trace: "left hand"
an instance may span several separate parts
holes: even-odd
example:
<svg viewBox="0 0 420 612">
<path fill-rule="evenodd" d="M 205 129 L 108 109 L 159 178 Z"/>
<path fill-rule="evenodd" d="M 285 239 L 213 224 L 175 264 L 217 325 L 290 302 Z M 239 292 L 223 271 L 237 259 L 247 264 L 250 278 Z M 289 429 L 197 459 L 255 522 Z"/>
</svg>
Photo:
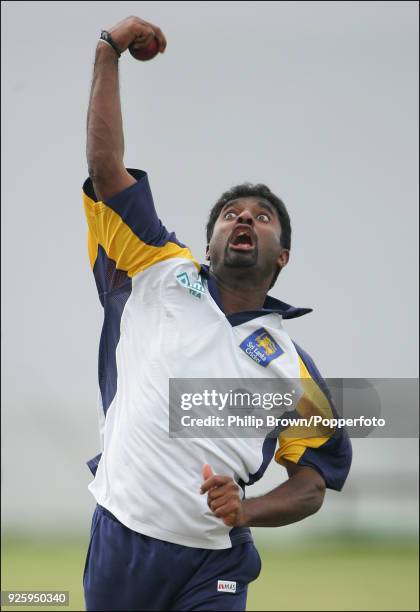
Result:
<svg viewBox="0 0 420 612">
<path fill-rule="evenodd" d="M 201 494 L 208 493 L 207 498 L 208 505 L 216 517 L 221 518 L 225 525 L 233 527 L 244 526 L 246 523 L 240 493 L 240 489 L 236 482 L 229 476 L 218 475 L 214 475 L 210 466 L 207 464 L 202 468 L 203 483 L 201 487 Z"/>
</svg>

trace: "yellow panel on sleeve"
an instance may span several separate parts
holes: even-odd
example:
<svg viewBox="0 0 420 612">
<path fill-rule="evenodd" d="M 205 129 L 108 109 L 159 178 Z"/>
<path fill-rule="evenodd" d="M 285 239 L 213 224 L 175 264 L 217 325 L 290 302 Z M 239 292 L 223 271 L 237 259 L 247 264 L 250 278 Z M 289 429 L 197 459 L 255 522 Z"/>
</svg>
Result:
<svg viewBox="0 0 420 612">
<path fill-rule="evenodd" d="M 98 239 L 96 233 L 95 210 L 95 202 L 84 193 L 83 194 L 83 200 L 85 213 L 88 225 L 88 252 L 89 256 L 90 264 L 93 269 L 97 256 L 98 248 Z"/>
<path fill-rule="evenodd" d="M 157 263 L 175 257 L 190 259 L 199 270 L 201 265 L 193 258 L 190 250 L 186 247 L 182 247 L 175 243 L 169 242 L 162 246 L 156 246 L 150 245 L 138 238 L 122 218 L 103 202 L 95 202 L 85 194 L 83 194 L 85 212 L 89 229 L 88 247 L 90 262 L 93 269 L 97 257 L 98 245 L 102 246 L 109 258 L 116 262 L 117 269 L 124 270 L 131 277 Z"/>
<path fill-rule="evenodd" d="M 317 448 L 326 442 L 333 434 L 335 429 L 319 424 L 318 425 L 304 426 L 292 425 L 279 435 L 279 447 L 275 455 L 275 460 L 284 466 L 284 459 L 298 464 L 298 462 L 307 448 Z M 310 375 L 303 361 L 299 355 L 300 375 L 303 390 L 303 394 L 297 405 L 296 410 L 299 416 L 308 420 L 312 416 L 319 416 L 329 419 L 333 417 L 332 409 L 328 400 L 325 395 Z"/>
<path fill-rule="evenodd" d="M 280 435 L 279 440 L 280 446 L 276 452 L 275 457 L 276 462 L 282 465 L 285 465 L 284 461 L 289 461 L 297 464 L 307 448 L 318 448 L 328 440 L 328 437 L 319 437 L 300 439 L 287 438 L 285 442 Z"/>
</svg>

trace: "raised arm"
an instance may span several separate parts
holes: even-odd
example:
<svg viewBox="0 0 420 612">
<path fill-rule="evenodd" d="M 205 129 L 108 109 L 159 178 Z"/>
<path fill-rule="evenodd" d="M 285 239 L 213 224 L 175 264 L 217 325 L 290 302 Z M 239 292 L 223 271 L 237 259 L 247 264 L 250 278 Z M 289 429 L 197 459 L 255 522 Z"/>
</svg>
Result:
<svg viewBox="0 0 420 612">
<path fill-rule="evenodd" d="M 92 181 L 98 200 L 104 200 L 124 190 L 136 181 L 126 170 L 124 164 L 124 141 L 119 86 L 118 63 L 119 58 L 116 52 L 109 43 L 100 40 L 97 45 L 93 77 L 87 119 L 87 159 L 89 175 Z M 108 30 L 115 44 L 122 53 L 126 51 L 131 44 L 135 42 L 137 46 L 147 46 L 154 35 L 159 43 L 159 51 L 163 53 L 166 47 L 166 39 L 159 27 L 135 17 L 129 17 Z"/>
</svg>

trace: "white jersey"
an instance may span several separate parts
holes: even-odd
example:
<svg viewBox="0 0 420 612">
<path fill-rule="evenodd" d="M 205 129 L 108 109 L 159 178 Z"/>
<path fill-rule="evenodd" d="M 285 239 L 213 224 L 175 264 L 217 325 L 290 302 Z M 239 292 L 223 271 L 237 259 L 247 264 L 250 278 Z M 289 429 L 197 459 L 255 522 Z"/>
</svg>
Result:
<svg viewBox="0 0 420 612">
<path fill-rule="evenodd" d="M 89 254 L 104 312 L 104 324 L 100 343 L 99 374 L 102 453 L 89 463 L 95 477 L 89 488 L 97 501 L 130 529 L 148 536 L 186 546 L 209 549 L 222 549 L 251 539 L 249 528 L 229 528 L 209 510 L 205 495 L 200 495 L 202 465 L 209 463 L 215 473 L 230 476 L 243 487 L 259 479 L 274 455 L 279 463 L 286 460 L 312 467 L 322 474 L 329 488 L 341 489 L 350 467 L 351 450 L 348 439 L 339 432 L 307 439 L 279 436 L 279 440 L 260 437 L 254 438 L 178 438 L 169 436 L 169 380 L 181 378 L 243 379 L 270 378 L 315 379 L 317 392 L 311 401 L 324 416 L 331 415 L 333 409 L 322 387 L 322 381 L 311 359 L 293 343 L 283 326 L 283 319 L 303 315 L 310 309 L 297 309 L 268 296 L 263 309 L 226 316 L 217 295 L 217 288 L 206 267 L 197 263 L 188 249 L 166 230 L 156 215 L 146 173 L 130 169 L 137 183 L 105 202 L 97 202 L 89 179 L 84 183 L 84 200 L 89 229 Z M 300 390 L 301 406 L 305 400 L 305 387 L 302 383 Z"/>
</svg>

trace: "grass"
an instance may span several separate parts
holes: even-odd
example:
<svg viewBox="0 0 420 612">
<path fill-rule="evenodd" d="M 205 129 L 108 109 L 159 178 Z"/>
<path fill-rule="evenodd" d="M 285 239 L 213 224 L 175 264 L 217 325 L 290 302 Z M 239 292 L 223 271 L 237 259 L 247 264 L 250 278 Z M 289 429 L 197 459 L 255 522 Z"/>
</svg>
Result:
<svg viewBox="0 0 420 612">
<path fill-rule="evenodd" d="M 379 611 L 401 611 L 418 610 L 418 553 L 415 547 L 406 544 L 374 543 L 362 544 L 345 541 L 331 546 L 320 544 L 306 548 L 280 550 L 260 550 L 263 566 L 259 579 L 250 585 L 247 610 L 251 611 L 264 610 L 315 611 L 319 610 L 354 611 L 370 610 Z"/>
<path fill-rule="evenodd" d="M 399 610 L 403 611 L 418 610 L 418 555 L 416 547 L 407 542 L 391 541 L 386 542 L 354 539 L 330 539 L 328 543 L 318 541 L 293 547 L 291 543 L 273 548 L 259 546 L 263 567 L 260 578 L 249 586 L 248 609 L 250 611 L 265 610 L 313 611 L 320 610 L 354 611 L 361 610 L 388 611 Z M 3 538 L 2 573 L 2 590 L 70 590 L 70 611 L 84 610 L 82 579 L 87 543 L 78 539 L 59 540 L 7 536 Z M 60 607 L 21 606 L 17 607 L 4 606 L 1 610 L 64 610 Z"/>
</svg>

